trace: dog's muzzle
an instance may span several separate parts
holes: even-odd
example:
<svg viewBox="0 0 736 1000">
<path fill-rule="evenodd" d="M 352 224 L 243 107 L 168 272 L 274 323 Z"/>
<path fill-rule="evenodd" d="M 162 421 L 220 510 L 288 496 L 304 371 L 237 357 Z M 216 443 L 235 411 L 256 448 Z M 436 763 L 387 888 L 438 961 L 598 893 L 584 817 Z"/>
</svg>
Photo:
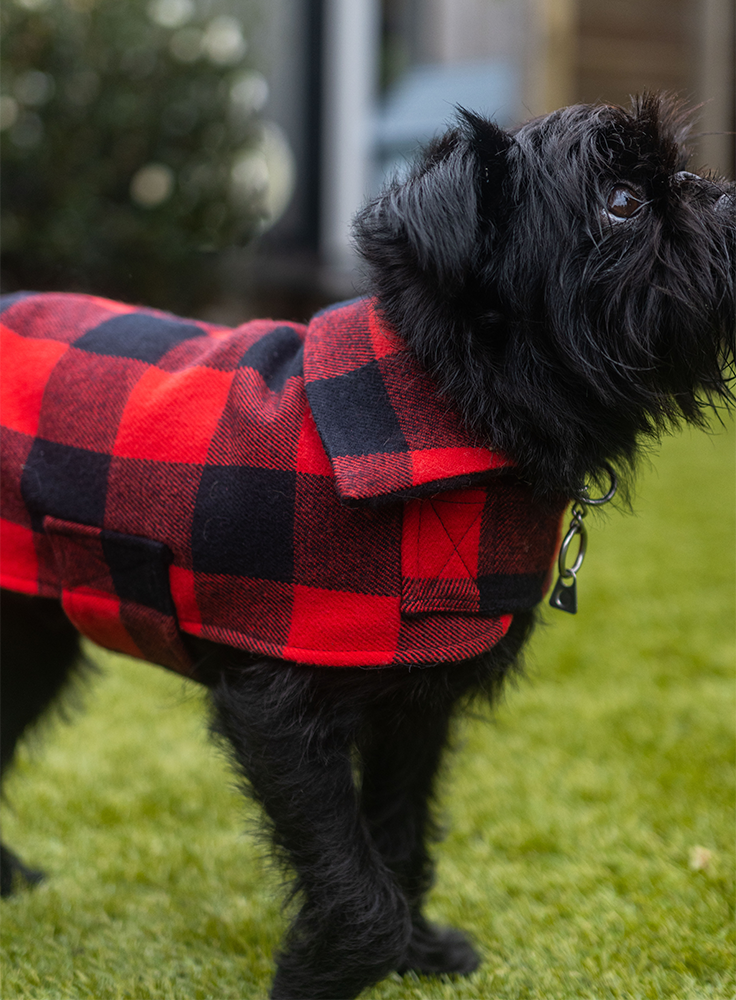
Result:
<svg viewBox="0 0 736 1000">
<path fill-rule="evenodd" d="M 714 198 L 713 209 L 719 213 L 730 213 L 736 215 L 736 193 L 731 191 L 723 192 L 723 185 L 716 184 L 708 179 L 688 171 L 679 171 L 673 177 L 673 181 L 679 186 L 692 185 L 694 189 Z"/>
</svg>

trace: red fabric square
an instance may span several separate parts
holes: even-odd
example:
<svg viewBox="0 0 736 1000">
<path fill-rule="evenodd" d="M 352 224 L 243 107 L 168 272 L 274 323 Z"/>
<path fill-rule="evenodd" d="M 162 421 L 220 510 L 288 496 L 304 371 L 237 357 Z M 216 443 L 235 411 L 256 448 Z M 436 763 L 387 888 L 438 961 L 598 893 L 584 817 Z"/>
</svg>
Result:
<svg viewBox="0 0 736 1000">
<path fill-rule="evenodd" d="M 375 358 L 381 358 L 399 352 L 405 351 L 405 344 L 394 330 L 377 315 L 376 308 L 377 303 L 373 301 L 369 314 L 369 326 L 372 349 Z"/>
<path fill-rule="evenodd" d="M 202 625 L 195 587 L 195 577 L 192 570 L 172 565 L 169 569 L 170 590 L 173 602 L 175 606 L 180 627 L 184 631 L 194 635 L 201 635 Z"/>
<path fill-rule="evenodd" d="M 448 447 L 415 451 L 411 453 L 414 485 L 422 485 L 447 478 L 477 473 L 503 467 L 509 462 L 501 452 L 492 452 L 482 447 Z"/>
<path fill-rule="evenodd" d="M 333 477 L 334 475 L 331 463 L 325 451 L 310 409 L 306 406 L 300 434 L 298 446 L 296 470 L 300 473 Z"/>
<path fill-rule="evenodd" d="M 217 371 L 209 368 L 191 368 L 175 373 L 167 373 L 152 365 L 141 378 L 131 393 L 121 419 L 114 447 L 114 454 L 123 457 L 169 462 L 204 463 L 211 441 L 226 403 L 234 373 Z"/>
<path fill-rule="evenodd" d="M 36 435 L 46 383 L 58 361 L 68 349 L 68 345 L 49 339 L 22 337 L 5 325 L 0 325 L 0 355 L 6 375 L 2 382 L 2 394 L 0 398 L 0 408 L 4 427 L 31 435 Z"/>
<path fill-rule="evenodd" d="M 3 518 L 0 522 L 0 586 L 26 594 L 38 595 L 38 577 L 39 567 L 34 542 L 34 531 Z"/>
<path fill-rule="evenodd" d="M 283 657 L 301 662 L 329 665 L 376 665 L 390 663 L 393 658 L 399 631 L 399 597 L 367 595 L 299 586 L 295 586 L 291 628 Z"/>
</svg>

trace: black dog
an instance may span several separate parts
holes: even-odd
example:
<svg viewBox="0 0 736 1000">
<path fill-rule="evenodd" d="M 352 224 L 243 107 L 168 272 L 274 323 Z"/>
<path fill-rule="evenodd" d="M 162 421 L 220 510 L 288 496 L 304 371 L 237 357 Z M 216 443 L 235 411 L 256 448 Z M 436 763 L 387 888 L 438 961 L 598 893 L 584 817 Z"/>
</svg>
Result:
<svg viewBox="0 0 736 1000">
<path fill-rule="evenodd" d="M 728 376 L 734 357 L 736 236 L 736 186 L 685 172 L 684 118 L 672 102 L 648 95 L 627 111 L 610 106 L 572 106 L 507 133 L 474 114 L 461 112 L 458 125 L 428 149 L 408 180 L 395 183 L 359 214 L 355 234 L 383 314 L 481 441 L 515 459 L 517 477 L 542 505 L 580 497 L 585 483 L 604 483 L 612 468 L 624 482 L 633 469 L 639 444 L 681 420 L 698 425 L 714 401 L 731 402 Z M 428 846 L 437 833 L 431 812 L 435 779 L 454 713 L 478 695 L 492 700 L 516 664 L 534 623 L 534 610 L 498 607 L 496 612 L 514 611 L 512 623 L 491 649 L 458 662 L 427 664 L 424 670 L 395 665 L 378 670 L 308 666 L 244 653 L 186 635 L 184 639 L 215 705 L 214 731 L 228 741 L 253 797 L 262 804 L 277 853 L 293 870 L 301 908 L 279 954 L 273 998 L 350 998 L 394 970 L 429 974 L 468 973 L 478 965 L 476 953 L 460 931 L 432 927 L 421 913 L 433 872 Z M 78 656 L 78 634 L 53 600 L 9 593 L 3 622 L 2 765 L 9 763 L 17 740 L 60 691 Z M 3 891 L 39 877 L 4 848 Z"/>
</svg>

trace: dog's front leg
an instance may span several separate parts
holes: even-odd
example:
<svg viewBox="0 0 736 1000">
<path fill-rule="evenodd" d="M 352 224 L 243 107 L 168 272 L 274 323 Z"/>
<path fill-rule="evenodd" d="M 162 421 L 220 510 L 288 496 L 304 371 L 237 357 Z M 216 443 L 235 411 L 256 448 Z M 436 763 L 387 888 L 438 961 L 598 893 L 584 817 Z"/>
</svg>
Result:
<svg viewBox="0 0 736 1000">
<path fill-rule="evenodd" d="M 362 726 L 361 698 L 332 697 L 342 679 L 334 672 L 261 660 L 225 677 L 212 691 L 218 717 L 214 728 L 228 739 L 253 794 L 267 813 L 276 851 L 296 871 L 295 893 L 302 904 L 280 954 L 271 996 L 276 1000 L 348 1000 L 398 967 L 404 957 L 411 932 L 409 905 L 395 878 L 380 855 L 362 817 L 354 781 L 352 753 L 356 731 Z"/>
<path fill-rule="evenodd" d="M 400 972 L 414 971 L 423 974 L 469 974 L 479 965 L 478 955 L 461 931 L 450 928 L 440 928 L 428 923 L 422 912 L 425 898 L 433 882 L 434 868 L 428 844 L 439 837 L 432 810 L 437 775 L 448 739 L 449 722 L 456 698 L 450 689 L 443 697 L 426 685 L 426 677 L 407 672 L 403 683 L 396 686 L 391 698 L 380 698 L 368 709 L 370 724 L 362 730 L 359 746 L 363 771 L 361 791 L 361 804 L 374 842 L 406 894 L 412 918 L 412 935 L 399 968 Z"/>
</svg>

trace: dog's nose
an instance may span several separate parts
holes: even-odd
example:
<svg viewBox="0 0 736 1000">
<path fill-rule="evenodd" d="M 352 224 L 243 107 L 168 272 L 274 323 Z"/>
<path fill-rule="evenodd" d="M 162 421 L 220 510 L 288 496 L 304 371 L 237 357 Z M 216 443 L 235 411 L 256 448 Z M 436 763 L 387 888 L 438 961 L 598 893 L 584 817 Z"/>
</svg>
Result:
<svg viewBox="0 0 736 1000">
<path fill-rule="evenodd" d="M 710 200 L 713 208 L 719 213 L 736 213 L 736 192 L 730 190 L 723 192 L 724 184 L 713 181 L 688 171 L 680 171 L 673 175 L 673 182 L 678 185 L 691 185 L 691 193 Z"/>
<path fill-rule="evenodd" d="M 678 183 L 681 183 L 690 179 L 698 181 L 703 179 L 698 175 L 688 171 L 680 171 L 674 175 L 673 180 Z"/>
</svg>

